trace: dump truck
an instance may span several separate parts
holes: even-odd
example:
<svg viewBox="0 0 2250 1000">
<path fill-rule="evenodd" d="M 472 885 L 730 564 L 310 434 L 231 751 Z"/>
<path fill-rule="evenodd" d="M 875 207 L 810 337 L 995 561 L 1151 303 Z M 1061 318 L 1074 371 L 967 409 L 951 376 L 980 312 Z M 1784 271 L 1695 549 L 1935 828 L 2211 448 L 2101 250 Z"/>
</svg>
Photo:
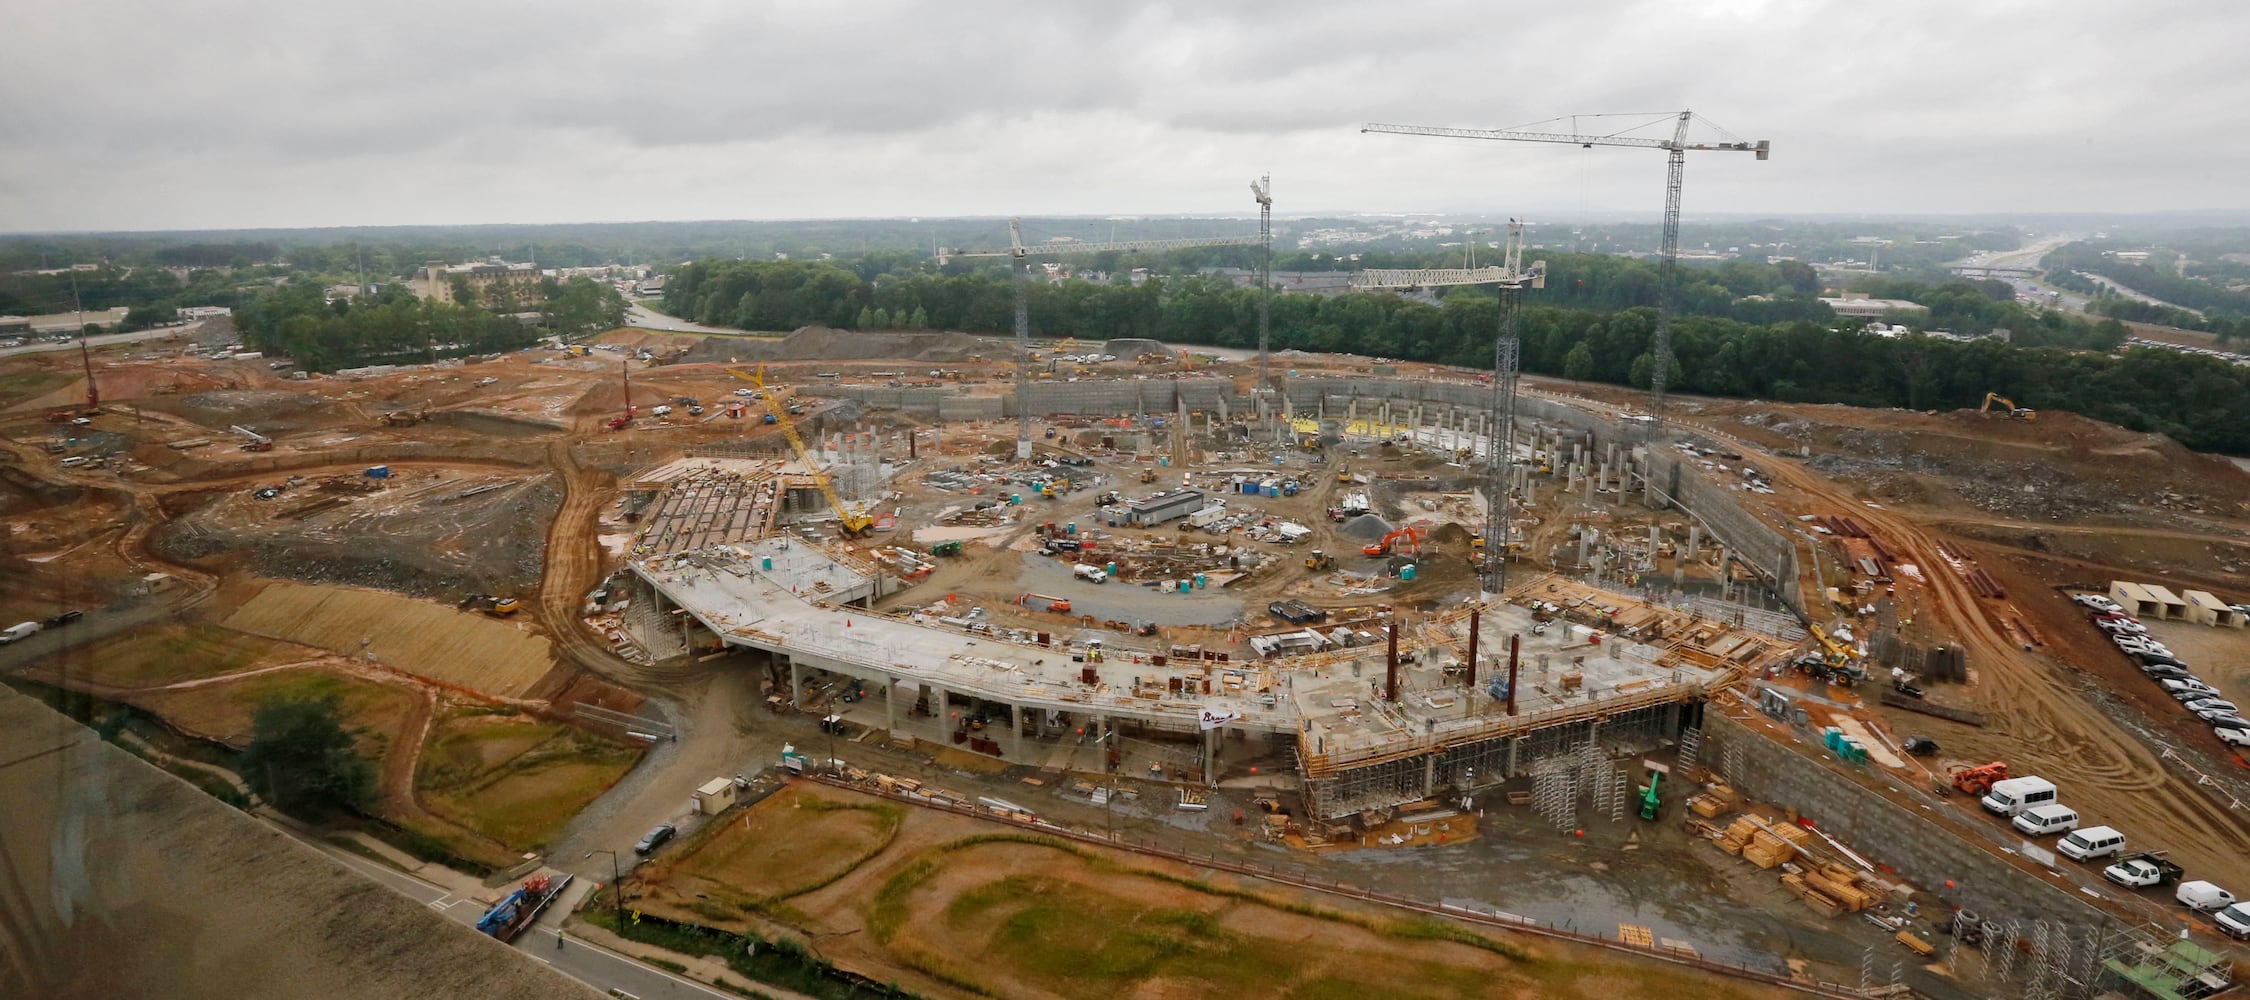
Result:
<svg viewBox="0 0 2250 1000">
<path fill-rule="evenodd" d="M 573 876 L 566 874 L 557 879 L 542 874 L 532 876 L 519 888 L 504 897 L 481 917 L 476 925 L 478 930 L 503 942 L 510 941 L 533 923 L 571 881 Z"/>
</svg>

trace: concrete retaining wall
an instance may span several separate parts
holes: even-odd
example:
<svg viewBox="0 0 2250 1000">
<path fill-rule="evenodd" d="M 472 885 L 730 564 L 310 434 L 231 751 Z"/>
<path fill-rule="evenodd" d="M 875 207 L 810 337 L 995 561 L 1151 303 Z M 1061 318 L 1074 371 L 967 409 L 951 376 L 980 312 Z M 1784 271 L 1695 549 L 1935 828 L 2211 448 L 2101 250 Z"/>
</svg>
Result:
<svg viewBox="0 0 2250 1000">
<path fill-rule="evenodd" d="M 1886 865 L 1919 887 L 1995 921 L 2016 920 L 2028 933 L 2033 921 L 2061 922 L 2077 933 L 2089 928 L 2118 931 L 2123 922 L 2081 900 L 2074 892 L 2012 866 L 1986 849 L 1894 802 L 1837 770 L 1845 765 L 1809 757 L 1770 739 L 1714 709 L 1705 713 L 1703 761 L 1722 774 L 1729 783 L 1756 800 L 1792 809 L 1870 860 Z"/>
</svg>

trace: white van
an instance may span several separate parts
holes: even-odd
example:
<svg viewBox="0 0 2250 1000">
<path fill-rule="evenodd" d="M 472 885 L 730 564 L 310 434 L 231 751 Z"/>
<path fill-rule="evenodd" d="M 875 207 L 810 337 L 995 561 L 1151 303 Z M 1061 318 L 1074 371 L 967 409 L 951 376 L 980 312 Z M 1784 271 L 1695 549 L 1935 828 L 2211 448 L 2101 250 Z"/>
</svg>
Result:
<svg viewBox="0 0 2250 1000">
<path fill-rule="evenodd" d="M 84 466 L 90 463 L 90 459 L 85 456 L 71 456 L 60 460 L 59 465 L 66 468 Z"/>
<path fill-rule="evenodd" d="M 2080 819 L 2073 808 L 2057 803 L 2027 808 L 2015 817 L 2012 824 L 2017 830 L 2029 836 L 2035 837 L 2071 831 L 2077 829 Z"/>
<path fill-rule="evenodd" d="M 2214 914 L 2214 921 L 2224 933 L 2239 940 L 2250 939 L 2250 904 L 2237 903 L 2227 906 Z"/>
<path fill-rule="evenodd" d="M 2181 883 L 2175 894 L 2176 900 L 2192 909 L 2204 912 L 2218 911 L 2233 905 L 2235 900 L 2231 893 L 2209 881 L 2197 880 Z"/>
<path fill-rule="evenodd" d="M 2106 825 L 2076 830 L 2058 842 L 2057 848 L 2059 852 L 2075 860 L 2084 861 L 2115 855 L 2121 852 L 2125 844 L 2125 837 L 2120 831 Z"/>
<path fill-rule="evenodd" d="M 0 630 L 0 645 L 9 644 L 27 637 L 41 630 L 42 626 L 40 622 L 34 621 L 26 621 Z"/>
<path fill-rule="evenodd" d="M 1985 809 L 1998 815 L 2012 817 L 2028 808 L 2055 803 L 2057 799 L 2056 785 L 2035 775 L 1995 782 L 1980 803 Z"/>
</svg>

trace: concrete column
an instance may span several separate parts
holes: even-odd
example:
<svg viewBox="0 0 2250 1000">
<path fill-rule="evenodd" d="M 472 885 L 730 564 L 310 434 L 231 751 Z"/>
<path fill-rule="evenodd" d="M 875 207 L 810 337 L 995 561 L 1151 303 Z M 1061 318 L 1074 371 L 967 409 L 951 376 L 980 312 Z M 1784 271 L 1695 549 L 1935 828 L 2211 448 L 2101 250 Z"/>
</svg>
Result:
<svg viewBox="0 0 2250 1000">
<path fill-rule="evenodd" d="M 885 728 L 895 735 L 897 727 L 896 700 L 897 683 L 895 678 L 887 674 L 882 676 L 881 681 L 883 685 L 883 696 L 885 711 Z"/>
<path fill-rule="evenodd" d="M 1520 751 L 1523 740 L 1522 736 L 1509 737 L 1505 777 L 1511 779 L 1517 776 L 1518 770 Z"/>
<path fill-rule="evenodd" d="M 800 665 L 792 658 L 789 664 L 790 687 L 789 702 L 793 708 L 803 708 L 799 703 L 803 687 Z"/>
<path fill-rule="evenodd" d="M 1594 501 L 1596 493 L 1596 481 L 1591 477 L 1585 477 L 1583 481 L 1584 483 L 1584 501 L 1590 504 Z"/>
<path fill-rule="evenodd" d="M 1536 485 L 1530 481 L 1528 474 L 1525 477 L 1525 483 L 1522 490 L 1523 496 L 1523 502 L 1527 505 L 1533 505 L 1537 503 L 1536 492 Z"/>
<path fill-rule="evenodd" d="M 1424 797 L 1434 797 L 1436 789 L 1435 763 L 1436 753 L 1425 754 Z"/>
<path fill-rule="evenodd" d="M 1700 525 L 1690 524 L 1685 554 L 1685 558 L 1692 560 L 1698 555 L 1700 544 Z"/>
<path fill-rule="evenodd" d="M 1217 782 L 1216 765 L 1218 740 L 1223 730 L 1215 728 L 1203 732 L 1203 762 L 1202 769 L 1204 781 L 1207 785 L 1215 786 Z"/>
<path fill-rule="evenodd" d="M 1608 490 L 1610 486 L 1610 463 L 1604 462 L 1598 468 L 1595 491 L 1600 492 Z"/>
<path fill-rule="evenodd" d="M 949 735 L 952 729 L 949 719 L 948 703 L 949 699 L 948 692 L 942 687 L 934 683 L 929 686 L 931 691 L 932 717 L 939 720 L 940 732 Z"/>
<path fill-rule="evenodd" d="M 1023 707 L 1019 704 L 1010 704 L 1010 714 L 1012 731 L 1020 738 L 1023 727 Z"/>
</svg>

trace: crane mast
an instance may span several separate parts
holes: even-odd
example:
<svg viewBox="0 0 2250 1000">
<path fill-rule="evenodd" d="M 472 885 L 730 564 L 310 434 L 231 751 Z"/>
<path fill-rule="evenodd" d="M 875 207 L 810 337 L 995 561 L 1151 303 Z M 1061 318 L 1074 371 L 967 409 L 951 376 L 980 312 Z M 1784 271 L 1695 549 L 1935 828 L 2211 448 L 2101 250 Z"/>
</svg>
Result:
<svg viewBox="0 0 2250 1000">
<path fill-rule="evenodd" d="M 835 490 L 831 481 L 801 436 L 778 393 L 768 388 L 762 364 L 756 373 L 746 373 L 738 368 L 727 368 L 728 373 L 755 385 L 778 426 L 826 499 L 838 515 L 840 531 L 846 537 L 861 537 L 874 526 L 874 517 L 861 508 L 847 505 Z"/>
<path fill-rule="evenodd" d="M 1692 151 L 1749 152 L 1762 162 L 1770 157 L 1770 140 L 1744 140 L 1702 119 L 1705 125 L 1725 136 L 1717 142 L 1689 142 L 1689 126 L 1697 120 L 1691 110 L 1653 115 L 1610 115 L 1570 116 L 1568 130 L 1552 131 L 1536 127 L 1565 121 L 1562 117 L 1520 128 L 1492 130 L 1375 123 L 1364 125 L 1361 132 L 1441 137 L 1571 144 L 1583 147 L 1610 146 L 1662 149 L 1668 153 L 1667 195 L 1659 256 L 1659 307 L 1657 325 L 1651 342 L 1650 433 L 1653 438 L 1661 424 L 1671 359 L 1670 330 L 1675 310 L 1679 219 L 1686 153 Z M 1633 118 L 1625 127 L 1605 132 L 1580 132 L 1578 122 L 1586 119 Z M 1668 119 L 1675 125 L 1669 138 L 1630 135 L 1634 131 Z"/>
<path fill-rule="evenodd" d="M 1498 288 L 1498 330 L 1495 343 L 1494 390 L 1491 401 L 1486 520 L 1484 531 L 1484 586 L 1491 593 L 1505 593 L 1508 537 L 1511 518 L 1515 420 L 1520 369 L 1520 338 L 1518 327 L 1521 291 L 1543 288 L 1547 264 L 1542 260 L 1522 265 L 1523 223 L 1511 218 L 1501 267 L 1442 269 L 1371 269 L 1353 273 L 1350 287 L 1368 290 L 1401 289 L 1490 284 Z"/>
<path fill-rule="evenodd" d="M 1264 175 L 1250 185 L 1260 211 L 1260 237 L 1263 245 L 1257 318 L 1259 351 L 1255 394 L 1261 422 L 1268 420 L 1266 399 L 1270 386 L 1270 309 L 1273 247 L 1272 238 L 1272 200 L 1270 192 L 1270 175 Z M 1281 406 L 1286 410 L 1286 397 Z"/>
<path fill-rule="evenodd" d="M 1028 314 L 1029 279 L 1028 266 L 1030 259 L 1111 252 L 1149 252 L 1208 247 L 1258 245 L 1263 238 L 1256 236 L 1137 240 L 1031 247 L 1024 245 L 1019 218 L 1009 223 L 1011 246 L 1003 250 L 971 251 L 953 250 L 940 254 L 940 260 L 950 256 L 977 258 L 1008 257 L 1013 261 L 1014 309 L 1014 335 L 1016 351 L 1015 387 L 1018 415 L 1017 460 L 1026 462 L 1031 456 L 1029 385 L 1030 345 Z"/>
</svg>

